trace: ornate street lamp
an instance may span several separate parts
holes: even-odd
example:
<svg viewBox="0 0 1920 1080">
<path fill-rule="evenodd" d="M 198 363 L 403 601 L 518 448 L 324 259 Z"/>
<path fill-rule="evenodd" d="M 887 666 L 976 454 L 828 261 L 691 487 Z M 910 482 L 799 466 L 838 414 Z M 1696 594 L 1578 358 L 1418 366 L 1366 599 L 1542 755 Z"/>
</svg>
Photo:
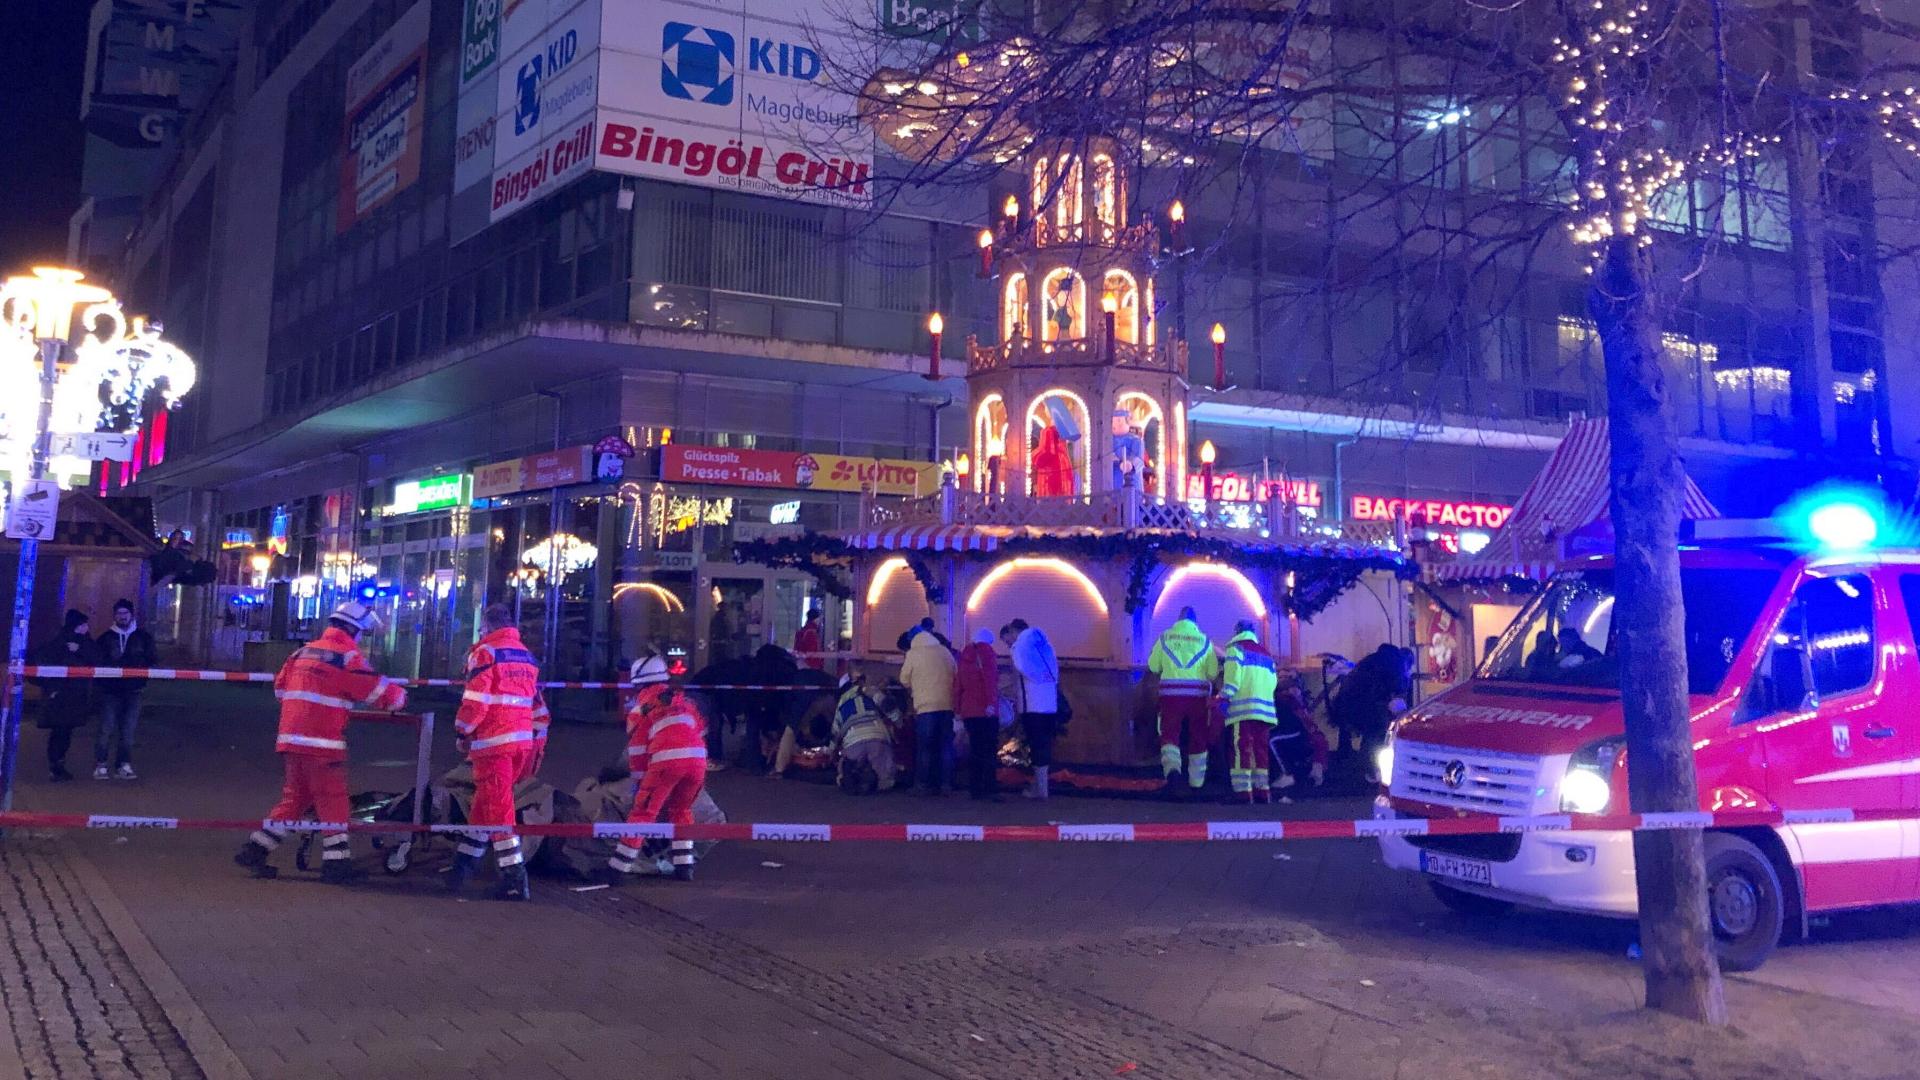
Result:
<svg viewBox="0 0 1920 1080">
<path fill-rule="evenodd" d="M 31 274 L 11 277 L 0 283 L 0 467 L 8 477 L 0 504 L 8 535 L 21 541 L 8 652 L 8 688 L 0 704 L 0 810 L 11 810 L 24 684 L 18 670 L 24 663 L 40 540 L 52 538 L 60 488 L 74 475 L 85 475 L 93 460 L 119 459 L 131 451 L 133 438 L 113 438 L 114 433 L 138 431 L 148 399 L 154 395 L 170 408 L 193 386 L 196 369 L 186 354 L 161 339 L 158 327 L 127 319 L 113 294 L 70 270 L 36 266 Z"/>
</svg>

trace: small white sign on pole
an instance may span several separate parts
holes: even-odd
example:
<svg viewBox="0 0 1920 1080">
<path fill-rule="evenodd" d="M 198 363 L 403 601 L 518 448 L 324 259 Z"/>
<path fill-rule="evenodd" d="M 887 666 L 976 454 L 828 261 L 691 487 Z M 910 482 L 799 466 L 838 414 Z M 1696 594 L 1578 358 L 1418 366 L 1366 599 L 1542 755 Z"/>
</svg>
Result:
<svg viewBox="0 0 1920 1080">
<path fill-rule="evenodd" d="M 95 461 L 113 461 L 124 462 L 132 460 L 136 438 L 133 432 L 99 432 L 95 433 L 53 433 L 50 437 L 50 453 L 56 457 L 72 457 Z"/>
<path fill-rule="evenodd" d="M 5 530 L 6 537 L 17 539 L 51 540 L 55 531 L 60 493 L 59 484 L 50 480 L 26 481 L 17 485 L 9 506 Z"/>
</svg>

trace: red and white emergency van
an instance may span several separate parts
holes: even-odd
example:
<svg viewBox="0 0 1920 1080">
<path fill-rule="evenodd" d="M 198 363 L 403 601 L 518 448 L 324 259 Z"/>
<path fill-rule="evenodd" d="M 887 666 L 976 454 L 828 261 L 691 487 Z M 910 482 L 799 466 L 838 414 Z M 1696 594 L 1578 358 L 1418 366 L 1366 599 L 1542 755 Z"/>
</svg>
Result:
<svg viewBox="0 0 1920 1080">
<path fill-rule="evenodd" d="M 1920 810 L 1920 553 L 1911 549 L 1813 555 L 1768 543 L 1711 543 L 1681 548 L 1686 656 L 1702 811 Z M 1611 628 L 1615 573 L 1610 556 L 1572 560 L 1527 605 L 1469 681 L 1412 709 L 1379 756 L 1386 791 L 1376 803 L 1376 818 L 1628 813 L 1617 640 Z M 1786 932 L 1801 933 L 1812 914 L 1920 900 L 1920 820 L 1871 820 L 1779 825 L 1707 831 L 1709 907 L 1724 966 L 1736 970 L 1758 966 Z M 1636 915 L 1631 834 L 1625 832 L 1551 831 L 1503 834 L 1382 836 L 1387 865 L 1424 874 L 1440 898 L 1458 910 L 1489 914 L 1517 904 L 1614 916 Z"/>
</svg>

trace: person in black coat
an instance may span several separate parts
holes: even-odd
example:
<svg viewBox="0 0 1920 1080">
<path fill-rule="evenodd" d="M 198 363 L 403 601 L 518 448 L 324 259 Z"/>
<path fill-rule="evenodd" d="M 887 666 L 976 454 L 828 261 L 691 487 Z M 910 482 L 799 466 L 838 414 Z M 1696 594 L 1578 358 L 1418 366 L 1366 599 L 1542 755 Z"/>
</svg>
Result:
<svg viewBox="0 0 1920 1080">
<path fill-rule="evenodd" d="M 75 730 L 86 723 L 90 710 L 90 683 L 85 679 L 60 678 L 35 680 L 43 694 L 36 726 L 48 731 L 47 754 L 51 780 L 57 783 L 74 779 L 65 764 Z M 68 610 L 61 633 L 34 650 L 32 663 L 42 666 L 92 666 L 97 658 L 96 642 L 89 636 L 89 620 L 86 614 L 77 610 Z"/>
<path fill-rule="evenodd" d="M 130 759 L 139 717 L 141 694 L 146 684 L 145 678 L 124 678 L 97 679 L 100 701 L 100 722 L 95 744 L 95 779 L 108 779 L 110 759 L 116 766 L 115 775 L 124 780 L 137 779 Z M 157 650 L 151 634 L 136 623 L 133 602 L 121 598 L 114 604 L 113 622 L 97 640 L 99 665 L 112 667 L 149 668 L 156 664 Z"/>
</svg>

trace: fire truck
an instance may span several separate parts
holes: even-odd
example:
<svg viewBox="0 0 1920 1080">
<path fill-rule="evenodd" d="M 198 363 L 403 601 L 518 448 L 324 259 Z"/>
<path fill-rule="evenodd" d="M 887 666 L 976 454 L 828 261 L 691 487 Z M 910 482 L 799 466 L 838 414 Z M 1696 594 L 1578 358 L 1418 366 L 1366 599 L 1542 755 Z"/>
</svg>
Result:
<svg viewBox="0 0 1920 1080">
<path fill-rule="evenodd" d="M 1823 913 L 1920 899 L 1920 548 L 1878 546 L 1880 517 L 1869 507 L 1843 502 L 1809 512 L 1806 533 L 1815 543 L 1793 543 L 1772 523 L 1696 522 L 1681 550 L 1686 674 L 1701 811 L 1774 811 L 1793 822 L 1705 831 L 1709 913 L 1723 966 L 1733 971 L 1758 967 L 1780 941 Z M 1377 819 L 1622 814 L 1629 810 L 1618 638 L 1612 626 L 1616 573 L 1610 554 L 1573 559 L 1533 596 L 1469 681 L 1409 711 L 1378 758 L 1384 790 L 1374 807 Z M 1456 910 L 1485 916 L 1519 905 L 1630 918 L 1637 910 L 1631 833 L 1571 830 L 1476 835 L 1382 835 L 1386 864 L 1425 876 L 1440 899 Z M 1846 811 L 1913 812 L 1910 819 L 1853 820 Z"/>
</svg>

